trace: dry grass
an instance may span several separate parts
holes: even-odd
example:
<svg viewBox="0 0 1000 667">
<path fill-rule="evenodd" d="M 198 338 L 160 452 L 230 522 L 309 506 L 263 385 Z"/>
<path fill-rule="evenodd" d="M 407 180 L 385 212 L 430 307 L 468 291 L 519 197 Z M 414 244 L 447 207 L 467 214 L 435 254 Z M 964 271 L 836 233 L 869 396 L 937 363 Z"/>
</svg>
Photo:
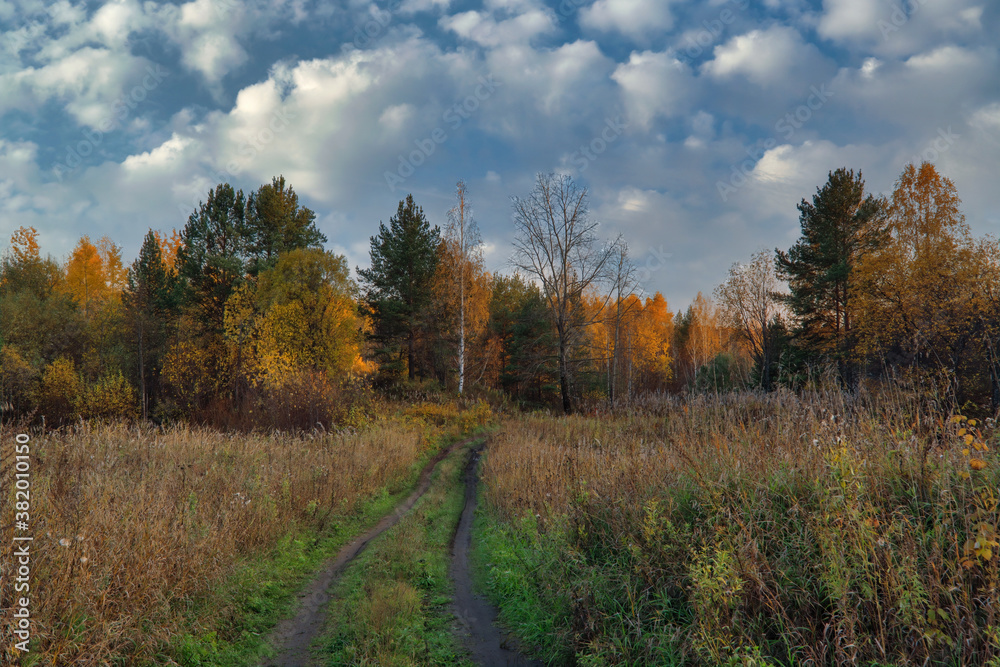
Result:
<svg viewBox="0 0 1000 667">
<path fill-rule="evenodd" d="M 483 469 L 485 497 L 494 516 L 522 533 L 536 524 L 545 539 L 526 542 L 565 550 L 547 572 L 531 574 L 539 596 L 567 605 L 571 650 L 583 664 L 923 664 L 988 664 L 1000 655 L 1000 596 L 997 483 L 1000 476 L 992 451 L 997 439 L 990 422 L 960 436 L 962 425 L 924 411 L 902 398 L 848 397 L 836 392 L 799 397 L 786 393 L 664 400 L 622 417 L 527 418 L 508 423 L 492 441 Z"/>
<path fill-rule="evenodd" d="M 152 660 L 191 620 L 185 616 L 192 602 L 223 580 L 241 559 L 260 557 L 284 536 L 306 527 L 321 530 L 325 523 L 358 510 L 361 502 L 387 486 L 402 486 L 428 447 L 421 429 L 391 424 L 357 434 L 287 435 L 228 435 L 205 429 L 179 427 L 163 432 L 119 426 L 92 427 L 81 425 L 66 432 L 32 437 L 32 607 L 37 665 L 70 665 L 141 664 Z M 14 518 L 12 480 L 8 473 L 0 503 L 0 521 L 4 527 L 0 562 L 12 563 L 10 534 Z M 3 456 L 10 456 L 15 433 L 8 429 L 0 432 Z M 1 606 L 10 609 L 12 589 L 5 584 Z"/>
</svg>

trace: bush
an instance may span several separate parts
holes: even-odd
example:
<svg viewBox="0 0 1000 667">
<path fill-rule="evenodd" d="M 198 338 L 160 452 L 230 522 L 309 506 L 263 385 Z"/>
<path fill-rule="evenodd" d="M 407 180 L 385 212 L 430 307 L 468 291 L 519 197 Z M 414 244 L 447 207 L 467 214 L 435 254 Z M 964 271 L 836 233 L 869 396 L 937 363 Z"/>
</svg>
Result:
<svg viewBox="0 0 1000 667">
<path fill-rule="evenodd" d="M 138 413 L 138 404 L 135 390 L 120 372 L 106 375 L 96 382 L 83 390 L 80 402 L 79 411 L 83 418 L 103 418 L 107 419 L 124 418 L 134 418 Z"/>
<path fill-rule="evenodd" d="M 43 416 L 48 420 L 57 424 L 64 423 L 77 417 L 80 405 L 81 393 L 81 383 L 72 360 L 65 358 L 60 358 L 48 365 L 43 374 L 39 396 L 39 407 Z"/>
<path fill-rule="evenodd" d="M 0 413 L 9 413 L 13 415 L 22 415 L 33 405 L 38 383 L 37 373 L 13 345 L 6 345 L 0 351 Z"/>
</svg>

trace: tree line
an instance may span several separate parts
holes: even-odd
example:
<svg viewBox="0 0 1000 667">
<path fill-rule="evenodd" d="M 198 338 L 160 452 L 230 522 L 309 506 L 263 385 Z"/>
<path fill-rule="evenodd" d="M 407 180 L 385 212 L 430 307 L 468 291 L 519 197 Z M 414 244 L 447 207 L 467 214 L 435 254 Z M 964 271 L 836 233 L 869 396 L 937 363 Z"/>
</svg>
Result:
<svg viewBox="0 0 1000 667">
<path fill-rule="evenodd" d="M 973 237 L 964 217 L 955 185 L 930 163 L 906 165 L 888 198 L 866 192 L 863 175 L 844 168 L 834 170 L 810 201 L 803 199 L 798 206 L 801 236 L 789 250 L 759 251 L 749 262 L 734 264 L 726 281 L 716 290 L 724 325 L 732 329 L 752 364 L 752 382 L 768 390 L 779 384 L 801 386 L 831 377 L 851 392 L 864 383 L 891 381 L 940 403 L 993 412 L 1000 406 L 1000 387 L 996 352 L 1000 322 L 1000 247 L 995 236 Z"/>
<path fill-rule="evenodd" d="M 929 387 L 954 399 L 996 406 L 1000 396 L 994 350 L 1000 320 L 996 238 L 971 238 L 953 183 L 926 163 L 906 167 L 889 199 L 867 194 L 861 174 L 838 168 L 811 199 L 798 204 L 802 236 L 789 250 L 759 251 L 747 263 L 736 263 L 711 299 L 699 293 L 687 310 L 672 313 L 661 293 L 643 297 L 624 238 L 599 240 L 585 189 L 565 175 L 539 175 L 530 194 L 511 198 L 515 235 L 512 273 L 488 273 L 467 187 L 461 181 L 442 231 L 409 195 L 370 240 L 370 265 L 353 279 L 345 257 L 323 249 L 327 240 L 289 183 L 281 176 L 247 194 L 224 183 L 212 189 L 178 232 L 148 231 L 136 260 L 126 267 L 113 240 L 81 238 L 64 263 L 42 255 L 35 228 L 17 229 L 0 265 L 0 404 L 5 418 L 32 416 L 56 422 L 97 417 L 183 418 L 241 427 L 307 427 L 349 422 L 363 415 L 370 390 L 402 391 L 430 383 L 473 396 L 506 396 L 522 404 L 575 409 L 602 403 L 613 407 L 648 392 L 789 386 L 800 387 L 832 377 L 847 389 L 889 377 Z"/>
</svg>

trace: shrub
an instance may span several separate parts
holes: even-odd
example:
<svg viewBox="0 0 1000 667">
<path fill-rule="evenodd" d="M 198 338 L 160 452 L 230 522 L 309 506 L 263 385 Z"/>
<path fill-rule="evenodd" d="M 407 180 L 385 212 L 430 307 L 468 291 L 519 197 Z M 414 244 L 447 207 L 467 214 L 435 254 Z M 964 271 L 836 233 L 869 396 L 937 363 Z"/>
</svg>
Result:
<svg viewBox="0 0 1000 667">
<path fill-rule="evenodd" d="M 57 424 L 67 422 L 77 417 L 79 408 L 81 396 L 81 383 L 72 360 L 61 357 L 47 366 L 42 377 L 39 395 L 39 407 L 43 416 L 48 420 Z"/>
<path fill-rule="evenodd" d="M 83 390 L 80 402 L 80 414 L 85 418 L 103 418 L 107 419 L 124 418 L 134 418 L 138 413 L 138 404 L 135 390 L 120 372 L 105 375 L 96 382 Z"/>
<path fill-rule="evenodd" d="M 13 345 L 5 345 L 0 350 L 0 413 L 10 413 L 14 415 L 24 414 L 33 405 L 38 383 L 38 374 Z"/>
</svg>

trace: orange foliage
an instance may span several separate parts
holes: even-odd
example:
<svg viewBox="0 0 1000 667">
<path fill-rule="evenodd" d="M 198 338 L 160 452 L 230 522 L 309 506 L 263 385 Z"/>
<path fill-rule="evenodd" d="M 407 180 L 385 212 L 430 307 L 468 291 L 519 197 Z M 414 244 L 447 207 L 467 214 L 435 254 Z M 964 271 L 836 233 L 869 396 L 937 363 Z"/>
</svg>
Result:
<svg viewBox="0 0 1000 667">
<path fill-rule="evenodd" d="M 97 249 L 90 241 L 89 236 L 84 236 L 79 241 L 66 264 L 66 278 L 60 287 L 80 306 L 85 318 L 91 315 L 96 304 L 103 299 L 107 290 L 107 278 L 104 268 L 104 263 Z"/>
<path fill-rule="evenodd" d="M 95 246 L 87 236 L 83 236 L 78 242 L 65 266 L 65 280 L 60 283 L 60 289 L 71 297 L 80 307 L 85 319 L 89 319 L 100 309 L 118 303 L 127 281 L 127 271 L 123 265 L 121 257 L 121 248 L 115 244 L 107 237 L 102 237 Z"/>
<path fill-rule="evenodd" d="M 854 287 L 859 309 L 859 335 L 862 353 L 879 353 L 893 349 L 913 360 L 952 367 L 969 340 L 976 314 L 973 305 L 977 293 L 975 251 L 953 182 L 939 175 L 935 167 L 926 161 L 918 168 L 911 164 L 906 167 L 896 184 L 888 211 L 889 237 L 877 250 L 865 256 L 857 267 Z"/>
<path fill-rule="evenodd" d="M 22 263 L 39 259 L 40 246 L 37 239 L 38 233 L 36 228 L 23 226 L 14 231 L 10 239 L 11 249 L 15 262 Z"/>
<path fill-rule="evenodd" d="M 182 236 L 176 229 L 172 229 L 169 238 L 166 234 L 154 230 L 153 233 L 156 240 L 160 247 L 162 259 L 167 267 L 170 271 L 176 272 L 176 265 L 177 255 L 179 250 L 183 244 Z"/>
</svg>

